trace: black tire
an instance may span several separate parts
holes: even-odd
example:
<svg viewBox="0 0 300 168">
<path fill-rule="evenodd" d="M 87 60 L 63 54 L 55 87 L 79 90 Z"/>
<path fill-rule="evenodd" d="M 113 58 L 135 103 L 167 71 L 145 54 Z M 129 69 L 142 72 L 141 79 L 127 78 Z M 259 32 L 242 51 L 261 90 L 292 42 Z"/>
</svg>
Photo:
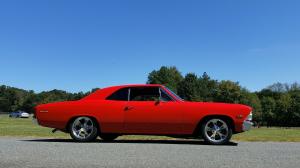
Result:
<svg viewBox="0 0 300 168">
<path fill-rule="evenodd" d="M 104 141 L 112 141 L 116 139 L 119 135 L 115 134 L 100 134 L 100 138 Z"/>
<path fill-rule="evenodd" d="M 97 122 L 93 119 L 89 117 L 81 116 L 83 117 L 78 117 L 73 120 L 70 122 L 69 127 L 70 137 L 71 135 L 72 139 L 76 141 L 77 142 L 90 142 L 95 141 L 98 135 L 98 127 Z M 86 127 L 85 125 L 86 122 Z M 83 121 L 84 120 L 86 121 Z"/>
<path fill-rule="evenodd" d="M 230 140 L 232 136 L 232 128 L 230 124 L 226 119 L 220 118 L 210 118 L 208 119 L 207 119 L 203 122 L 202 122 L 200 130 L 201 132 L 202 137 L 206 143 L 214 145 L 220 145 L 227 144 Z M 212 125 L 214 125 L 218 125 L 216 127 L 214 126 L 213 127 L 212 131 L 209 131 L 210 129 L 211 122 L 215 122 L 213 121 L 218 121 Z M 221 126 L 223 125 L 227 127 L 227 129 L 225 129 Z"/>
</svg>

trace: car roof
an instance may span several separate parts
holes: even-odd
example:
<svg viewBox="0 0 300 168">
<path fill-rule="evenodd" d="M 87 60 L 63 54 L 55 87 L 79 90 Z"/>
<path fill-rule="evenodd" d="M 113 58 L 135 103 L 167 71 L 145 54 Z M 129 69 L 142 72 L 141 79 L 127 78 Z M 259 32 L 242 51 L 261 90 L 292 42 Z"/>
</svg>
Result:
<svg viewBox="0 0 300 168">
<path fill-rule="evenodd" d="M 159 84 L 128 84 L 124 85 L 121 85 L 106 87 L 98 90 L 91 94 L 87 96 L 80 100 L 84 100 L 99 99 L 104 99 L 111 94 L 116 91 L 122 88 L 131 87 L 163 87 L 163 85 Z"/>
<path fill-rule="evenodd" d="M 158 87 L 156 86 L 160 87 L 158 86 L 164 86 L 160 84 L 124 84 L 125 85 L 110 86 L 113 87 L 121 87 L 119 88 L 124 87 L 142 87 L 140 86 L 149 87 Z"/>
</svg>

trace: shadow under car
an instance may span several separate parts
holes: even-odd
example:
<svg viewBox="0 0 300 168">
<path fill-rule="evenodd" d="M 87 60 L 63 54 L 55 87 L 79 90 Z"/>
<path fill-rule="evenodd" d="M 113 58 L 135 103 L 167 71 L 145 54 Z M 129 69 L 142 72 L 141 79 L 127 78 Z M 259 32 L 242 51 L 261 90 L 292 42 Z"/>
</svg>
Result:
<svg viewBox="0 0 300 168">
<path fill-rule="evenodd" d="M 128 143 L 147 144 L 173 144 L 192 145 L 211 145 L 206 143 L 204 141 L 196 140 L 184 140 L 180 139 L 168 140 L 129 140 L 123 140 L 105 141 L 98 139 L 92 142 L 77 142 L 71 139 L 24 139 L 26 140 L 21 140 L 19 141 L 34 142 L 53 142 L 72 143 Z M 229 143 L 221 145 L 222 146 L 236 146 L 239 144 L 235 142 L 229 142 Z M 220 146 L 219 144 L 218 146 Z"/>
</svg>

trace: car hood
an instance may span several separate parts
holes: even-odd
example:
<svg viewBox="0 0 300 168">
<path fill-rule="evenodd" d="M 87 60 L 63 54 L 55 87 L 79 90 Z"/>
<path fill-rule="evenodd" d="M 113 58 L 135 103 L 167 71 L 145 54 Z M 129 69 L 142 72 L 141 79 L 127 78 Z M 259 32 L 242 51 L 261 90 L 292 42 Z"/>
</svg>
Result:
<svg viewBox="0 0 300 168">
<path fill-rule="evenodd" d="M 185 101 L 184 103 L 188 106 L 190 106 L 196 108 L 200 108 L 204 110 L 209 109 L 209 111 L 215 110 L 216 111 L 221 112 L 219 111 L 230 112 L 241 112 L 250 113 L 252 110 L 253 109 L 249 106 L 241 104 L 225 103 L 207 102 L 193 102 Z"/>
</svg>

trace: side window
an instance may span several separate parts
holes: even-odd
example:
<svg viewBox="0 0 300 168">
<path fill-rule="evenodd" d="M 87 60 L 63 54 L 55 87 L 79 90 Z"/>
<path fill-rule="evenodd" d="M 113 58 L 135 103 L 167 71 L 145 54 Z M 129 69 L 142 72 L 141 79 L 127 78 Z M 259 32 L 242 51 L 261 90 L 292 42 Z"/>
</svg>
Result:
<svg viewBox="0 0 300 168">
<path fill-rule="evenodd" d="M 133 101 L 154 101 L 159 100 L 160 95 L 159 94 L 159 88 L 157 87 L 137 87 L 133 88 L 130 88 L 130 100 Z"/>
<path fill-rule="evenodd" d="M 161 97 L 159 98 L 163 101 L 172 101 L 172 98 L 162 89 L 160 89 Z"/>
<path fill-rule="evenodd" d="M 123 88 L 121 89 L 120 89 L 116 91 L 112 94 L 105 99 L 107 100 L 111 100 L 124 101 L 128 101 L 128 92 L 129 88 Z"/>
</svg>

